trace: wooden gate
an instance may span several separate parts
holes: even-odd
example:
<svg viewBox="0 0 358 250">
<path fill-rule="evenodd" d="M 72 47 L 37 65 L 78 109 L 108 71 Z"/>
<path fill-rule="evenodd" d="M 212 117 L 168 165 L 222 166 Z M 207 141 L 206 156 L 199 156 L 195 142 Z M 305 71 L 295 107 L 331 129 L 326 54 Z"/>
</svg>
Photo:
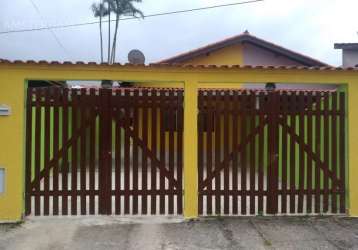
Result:
<svg viewBox="0 0 358 250">
<path fill-rule="evenodd" d="M 182 214 L 182 167 L 183 95 L 182 91 L 170 90 L 142 89 L 83 89 L 51 88 L 30 88 L 27 95 L 26 173 L 25 177 L 26 187 L 25 198 L 26 214 L 42 215 L 131 214 Z"/>
<path fill-rule="evenodd" d="M 316 213 L 346 213 L 346 118 L 345 114 L 346 104 L 345 93 L 324 91 L 260 91 L 238 90 L 200 90 L 199 95 L 199 114 L 198 118 L 199 136 L 198 140 L 199 204 L 199 215 L 287 214 Z"/>
</svg>

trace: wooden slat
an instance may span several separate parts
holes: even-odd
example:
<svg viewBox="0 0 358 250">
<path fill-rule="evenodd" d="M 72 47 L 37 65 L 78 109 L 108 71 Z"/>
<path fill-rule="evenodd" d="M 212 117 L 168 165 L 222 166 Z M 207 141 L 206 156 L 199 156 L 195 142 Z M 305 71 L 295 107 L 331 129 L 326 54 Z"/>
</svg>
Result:
<svg viewBox="0 0 358 250">
<path fill-rule="evenodd" d="M 166 156 L 165 158 L 166 150 L 166 145 L 165 141 L 166 137 L 165 130 L 165 114 L 167 113 L 165 101 L 166 101 L 166 96 L 165 98 L 166 93 L 163 89 L 160 92 L 160 101 L 159 99 L 160 105 L 160 137 L 159 135 L 160 141 L 160 159 L 161 165 L 165 167 L 166 165 Z M 160 172 L 159 182 L 160 184 L 160 201 L 159 206 L 160 204 L 160 209 L 159 213 L 161 214 L 165 214 L 165 191 L 164 193 L 165 187 L 165 176 Z"/>
<path fill-rule="evenodd" d="M 324 162 L 325 164 L 323 174 L 324 175 L 323 180 L 324 191 L 323 202 L 323 211 L 324 213 L 328 212 L 329 202 L 328 197 L 329 199 L 328 190 L 328 181 L 329 157 L 330 154 L 329 149 L 329 122 L 329 118 L 328 114 L 325 114 L 324 117 Z M 328 112 L 329 108 L 329 94 L 326 92 L 324 95 L 324 111 Z"/>
<path fill-rule="evenodd" d="M 237 147 L 239 131 L 238 132 L 239 126 L 239 111 L 238 109 L 240 104 L 239 101 L 239 93 L 237 90 L 233 92 L 232 101 L 232 112 L 233 122 L 232 143 L 232 150 Z M 238 154 L 234 154 L 233 160 L 232 163 L 232 190 L 238 190 L 238 175 L 239 161 Z M 238 213 L 238 198 L 237 196 L 233 196 L 232 201 L 232 211 L 233 215 L 237 215 Z"/>
<path fill-rule="evenodd" d="M 264 210 L 263 200 L 264 196 L 264 155 L 265 157 L 264 150 L 264 132 L 265 130 L 263 126 L 262 131 L 261 129 L 259 133 L 258 158 L 258 190 L 259 194 L 258 199 L 258 212 L 259 214 L 263 214 Z M 263 122 L 264 124 L 265 116 L 263 111 L 267 108 L 267 106 L 265 102 L 265 94 L 262 92 L 260 92 L 259 97 L 259 108 L 261 112 L 260 111 L 259 118 L 259 124 L 260 126 Z"/>
<path fill-rule="evenodd" d="M 290 193 L 291 191 L 290 200 L 290 212 L 291 214 L 296 212 L 296 203 L 295 199 L 296 199 L 295 193 L 296 189 L 296 144 L 293 138 L 293 136 L 291 132 L 290 135 L 290 150 L 289 148 L 290 154 Z M 291 100 L 290 99 L 291 110 L 294 110 L 297 104 L 298 104 L 296 98 L 297 98 L 295 94 L 292 94 L 290 98 Z M 290 117 L 291 127 L 293 132 L 297 131 L 296 130 L 296 115 L 291 115 Z"/>
<path fill-rule="evenodd" d="M 215 129 L 215 124 L 213 123 L 214 119 L 214 113 L 213 109 L 215 109 L 215 104 L 213 95 L 213 91 L 207 91 L 206 103 L 208 112 L 206 117 L 207 137 L 207 154 L 206 171 L 207 175 L 205 176 L 208 176 L 211 172 L 213 168 L 213 158 L 214 154 L 213 149 L 213 133 Z M 207 202 L 207 214 L 210 215 L 212 214 L 212 198 L 211 194 L 206 196 Z M 212 190 L 212 183 L 211 181 L 207 188 L 208 190 Z"/>
<path fill-rule="evenodd" d="M 111 89 L 106 89 L 106 106 L 105 110 L 107 110 L 106 115 L 106 129 L 105 127 L 106 135 L 106 141 L 105 145 L 106 145 L 105 151 L 107 152 L 106 157 L 106 184 L 107 182 L 106 191 L 106 214 L 111 216 L 112 212 L 112 196 L 111 192 L 112 188 L 112 126 L 113 122 L 112 121 L 112 115 L 113 113 L 111 108 L 112 106 L 112 99 L 113 93 Z"/>
<path fill-rule="evenodd" d="M 64 151 L 62 165 L 61 171 L 62 177 L 62 191 L 67 191 L 69 190 L 68 185 L 68 173 L 69 169 L 68 156 L 68 149 L 66 145 L 66 141 L 68 140 L 68 114 L 69 116 L 68 107 L 68 90 L 66 87 L 64 90 L 63 88 L 62 99 L 62 104 L 61 102 L 62 108 L 62 147 Z M 68 215 L 68 195 L 63 193 L 62 198 L 62 215 Z"/>
<path fill-rule="evenodd" d="M 170 112 L 168 118 L 169 116 L 168 126 L 169 124 L 169 148 L 168 165 L 171 178 L 173 179 L 175 178 L 174 159 L 174 136 L 176 124 L 176 115 L 175 98 L 174 91 L 170 89 L 169 94 L 169 104 L 168 104 Z M 169 215 L 173 215 L 174 213 L 174 197 L 173 195 L 169 195 L 168 200 L 168 211 Z M 174 191 L 174 185 L 170 180 L 169 182 L 169 189 L 170 191 Z"/>
<path fill-rule="evenodd" d="M 205 115 L 203 114 L 207 111 L 204 110 L 204 99 L 203 94 L 205 94 L 201 91 L 199 91 L 198 102 L 198 110 L 199 108 L 198 117 L 198 183 L 202 183 L 203 181 L 204 164 L 203 159 L 204 151 L 203 140 L 204 134 L 203 136 L 204 131 L 203 124 L 205 123 L 203 122 Z M 203 195 L 199 192 L 198 202 L 198 206 L 199 214 L 203 214 L 203 203 L 204 203 L 203 199 Z"/>
<path fill-rule="evenodd" d="M 306 156 L 307 162 L 307 189 L 309 193 L 306 197 L 306 209 L 307 213 L 311 213 L 312 211 L 312 196 L 311 194 L 313 189 L 312 188 L 312 163 L 313 159 L 308 155 Z M 308 92 L 307 97 L 307 107 L 308 105 L 307 112 L 307 144 L 313 149 L 314 149 L 312 137 L 313 126 L 312 121 L 312 108 L 313 103 L 312 96 L 313 92 Z"/>
<path fill-rule="evenodd" d="M 124 214 L 130 214 L 130 160 L 130 138 L 128 130 L 130 127 L 130 109 L 131 99 L 130 92 L 127 88 L 124 93 L 123 103 L 124 109 L 124 121 L 125 125 L 124 140 L 124 189 L 125 193 L 124 200 Z"/>
<path fill-rule="evenodd" d="M 273 207 L 273 183 L 272 183 L 274 178 L 273 174 L 274 162 L 274 146 L 275 148 L 274 139 L 274 123 L 273 119 L 275 108 L 274 97 L 274 93 L 269 91 L 268 96 L 268 103 L 269 107 L 268 114 L 269 121 L 268 126 L 268 134 L 267 138 L 268 142 L 268 160 L 267 181 L 267 187 L 268 195 L 266 205 L 266 210 L 268 214 L 274 214 Z"/>
<path fill-rule="evenodd" d="M 148 147 L 148 91 L 144 89 L 142 95 L 143 93 L 142 100 L 143 98 L 142 107 L 143 113 L 142 132 L 143 142 L 145 147 Z M 148 189 L 148 156 L 146 155 L 146 151 L 142 151 L 142 189 L 145 191 L 149 190 Z M 143 195 L 145 196 L 142 196 L 142 214 L 147 214 L 147 195 Z"/>
<path fill-rule="evenodd" d="M 148 121 L 146 109 L 146 102 L 144 101 L 146 97 L 143 92 L 143 100 L 144 104 L 140 106 L 138 105 L 139 99 L 139 91 L 134 89 L 132 98 L 133 100 L 132 104 L 133 110 L 133 131 L 135 135 L 139 136 L 139 108 L 143 109 L 143 117 L 142 124 L 143 130 L 146 125 Z M 138 191 L 138 180 L 139 176 L 138 171 L 138 160 L 139 154 L 138 143 L 133 140 L 132 147 L 132 165 L 133 191 Z M 133 213 L 134 215 L 138 214 L 138 198 L 137 194 L 132 196 L 133 208 Z M 143 208 L 147 206 L 147 201 L 145 196 L 142 196 L 142 205 L 144 213 L 145 214 L 146 209 Z M 143 151 L 143 157 L 142 162 L 143 166 L 147 164 L 147 159 L 145 158 L 145 154 Z M 145 174 L 142 174 L 143 187 L 145 187 L 144 183 L 146 179 Z M 142 134 L 143 136 L 143 140 L 145 140 L 145 135 L 144 130 Z"/>
<path fill-rule="evenodd" d="M 339 110 L 340 108 L 339 125 L 340 130 L 339 135 L 339 150 L 340 148 L 339 157 L 340 160 L 339 165 L 339 174 L 341 182 L 341 184 L 339 188 L 344 193 L 339 195 L 340 199 L 340 213 L 346 213 L 346 198 L 345 187 L 346 179 L 345 175 L 346 159 L 346 113 L 345 115 L 346 107 L 346 100 L 345 93 L 341 92 L 339 96 L 339 103 L 340 101 Z"/>
<path fill-rule="evenodd" d="M 270 108 L 269 111 L 269 115 L 268 138 L 268 151 L 269 149 L 268 160 L 269 163 L 268 168 L 267 185 L 268 190 L 267 205 L 267 214 L 276 214 L 277 212 L 278 201 L 277 198 L 278 171 L 278 163 L 277 159 L 278 151 L 278 109 L 278 97 L 279 92 L 270 92 L 268 95 Z"/>
<path fill-rule="evenodd" d="M 121 165 L 122 147 L 122 132 L 121 125 L 119 121 L 119 119 L 123 113 L 123 110 L 121 105 L 122 103 L 121 98 L 122 100 L 122 91 L 117 89 L 113 105 L 116 110 L 114 114 L 115 120 L 115 171 L 115 189 L 116 193 L 115 198 L 115 214 L 120 216 L 121 212 L 121 197 L 118 192 L 119 191 L 121 190 L 121 177 L 122 173 L 121 169 L 122 163 Z"/>
<path fill-rule="evenodd" d="M 157 108 L 158 110 L 157 103 L 157 90 L 154 90 L 150 93 L 152 93 L 151 98 L 151 149 L 152 151 L 154 156 L 157 157 L 157 147 L 158 149 L 157 140 L 157 128 L 158 130 L 157 121 L 158 115 Z M 156 169 L 155 164 L 151 159 L 151 190 L 157 190 L 157 167 Z M 157 204 L 156 200 L 157 196 L 152 194 L 151 199 L 151 214 L 155 216 L 157 208 Z"/>
<path fill-rule="evenodd" d="M 315 162 L 315 209 L 315 213 L 320 213 L 321 211 L 321 197 L 320 193 L 321 187 L 321 171 L 319 167 L 317 162 Z M 321 130 L 322 132 L 321 125 L 321 120 L 322 116 L 320 115 L 316 115 L 315 118 L 316 123 L 315 124 L 315 151 L 320 160 L 321 158 L 322 151 L 321 140 Z M 322 105 L 321 98 L 321 93 L 317 91 L 316 96 L 316 100 L 317 98 L 316 105 L 316 111 L 321 111 L 321 103 Z"/>
<path fill-rule="evenodd" d="M 86 188 L 86 141 L 87 133 L 85 133 L 81 136 L 80 141 L 80 189 L 82 192 L 87 189 Z M 80 117 L 80 121 L 81 125 L 85 122 L 87 115 L 87 106 L 90 104 L 87 102 L 86 89 L 81 89 L 80 102 L 81 102 L 80 107 L 81 114 Z M 86 213 L 86 196 L 82 193 L 80 196 L 81 211 L 81 215 L 85 215 Z"/>
<path fill-rule="evenodd" d="M 250 214 L 255 214 L 256 207 L 255 204 L 255 195 L 254 193 L 255 189 L 256 169 L 256 158 L 255 160 L 256 154 L 256 137 L 251 141 L 250 146 L 249 154 L 250 168 L 250 174 L 249 172 L 250 180 Z M 255 117 L 256 119 L 256 111 L 255 113 L 256 105 L 256 95 L 253 91 L 250 94 L 250 112 L 249 110 L 250 116 L 250 131 L 254 131 L 256 122 Z"/>
<path fill-rule="evenodd" d="M 60 94 L 60 89 L 58 88 L 54 88 L 54 116 L 53 123 L 54 121 L 53 127 L 54 131 L 53 132 L 53 152 L 58 152 L 59 150 L 59 114 Z M 54 164 L 53 173 L 53 190 L 55 191 L 59 190 L 59 161 L 55 161 L 57 162 Z M 53 212 L 54 216 L 59 214 L 59 196 L 54 194 L 53 199 Z"/>
<path fill-rule="evenodd" d="M 97 101 L 96 92 L 94 88 L 90 89 L 90 98 L 89 96 L 90 104 L 90 114 L 89 114 L 92 121 L 90 125 L 89 136 L 89 190 L 93 192 L 94 190 L 95 192 L 95 182 L 96 176 L 95 172 L 96 164 L 96 147 L 97 143 L 96 136 L 96 116 Z M 95 195 L 90 195 L 89 198 L 89 214 L 93 215 L 94 213 L 95 215 Z"/>
<path fill-rule="evenodd" d="M 230 92 L 226 90 L 224 93 L 223 100 L 223 105 L 224 109 L 223 114 L 223 141 L 224 145 L 223 146 L 224 152 L 223 154 L 225 158 L 229 153 L 229 124 L 230 98 Z M 230 163 L 225 166 L 224 171 L 224 214 L 227 215 L 229 214 L 229 193 L 228 195 L 229 189 L 230 165 Z"/>
<path fill-rule="evenodd" d="M 33 125 L 32 120 L 33 110 L 32 103 L 33 93 L 33 89 L 28 87 L 27 91 L 26 110 L 26 158 L 25 179 L 25 215 L 27 215 L 31 214 L 31 210 L 32 206 L 31 201 L 31 192 L 32 170 L 32 137 Z"/>
<path fill-rule="evenodd" d="M 216 91 L 215 100 L 215 151 L 215 168 L 216 170 L 219 166 L 221 161 L 221 114 L 222 109 L 221 98 L 221 93 L 220 91 Z M 221 196 L 217 193 L 215 196 L 215 213 L 217 214 L 221 214 Z M 215 189 L 216 191 L 221 190 L 221 173 L 215 177 Z"/>
<path fill-rule="evenodd" d="M 178 191 L 179 193 L 177 196 L 177 212 L 179 216 L 183 213 L 183 192 L 182 182 L 183 160 L 183 130 L 184 122 L 183 101 L 183 91 L 179 91 L 178 94 L 178 127 L 177 152 L 178 156 L 177 157 L 177 178 L 179 185 Z"/>
<path fill-rule="evenodd" d="M 332 159 L 331 164 L 331 170 L 333 173 L 334 178 L 331 182 L 331 186 L 332 194 L 331 192 L 332 208 L 332 213 L 337 213 L 337 196 L 336 192 L 338 187 L 336 182 L 335 180 L 337 177 L 337 171 L 339 171 L 339 167 L 337 165 L 337 116 L 333 115 L 331 120 L 332 124 L 331 129 L 331 141 L 332 139 L 331 148 L 331 155 Z M 337 92 L 333 92 L 332 95 L 332 109 L 333 111 L 337 111 Z"/>
<path fill-rule="evenodd" d="M 304 147 L 303 143 L 299 143 L 299 166 L 298 164 L 299 170 L 299 188 L 298 203 L 297 212 L 302 214 L 303 210 L 303 205 L 304 195 L 303 195 L 305 180 L 305 164 L 304 151 Z M 299 116 L 299 136 L 302 138 L 306 137 L 305 136 L 305 126 L 304 122 L 305 118 L 305 98 L 304 92 L 301 91 L 299 95 L 299 107 L 301 112 Z"/>
<path fill-rule="evenodd" d="M 281 159 L 282 175 L 281 188 L 282 192 L 281 203 L 281 213 L 286 214 L 287 212 L 287 176 L 288 172 L 287 169 L 288 165 L 287 158 L 287 151 L 288 145 L 287 140 L 288 136 L 287 135 L 287 131 L 285 126 L 283 126 L 282 129 L 282 135 L 281 139 L 282 151 Z M 282 119 L 286 124 L 287 122 L 287 118 L 286 111 L 287 113 L 289 103 L 288 100 L 287 91 L 283 92 L 281 96 L 282 100 L 282 108 L 283 110 Z"/>
<path fill-rule="evenodd" d="M 240 106 L 242 114 L 241 119 L 241 143 L 242 147 L 241 154 L 241 189 L 243 192 L 241 196 L 241 214 L 245 215 L 246 213 L 246 196 L 245 192 L 247 189 L 247 156 L 247 144 L 244 143 L 244 140 L 247 136 L 247 114 L 246 116 L 248 101 L 248 94 L 246 91 L 242 93 L 242 102 Z"/>
<path fill-rule="evenodd" d="M 40 191 L 40 182 L 41 160 L 41 123 L 42 117 L 41 119 L 42 114 L 40 104 L 39 104 L 42 94 L 42 90 L 38 88 L 38 89 L 35 90 L 36 102 L 36 108 L 35 129 L 35 150 L 34 148 L 35 154 L 35 165 L 34 170 L 35 174 L 34 179 L 37 180 L 35 184 L 35 191 Z M 40 205 L 40 196 L 36 194 L 35 199 L 35 215 L 40 215 L 41 208 Z"/>
<path fill-rule="evenodd" d="M 44 193 L 45 191 L 44 200 L 44 209 L 43 211 L 45 216 L 50 214 L 49 213 L 49 195 L 47 194 L 49 190 L 50 184 L 50 172 L 48 164 L 50 160 L 50 131 L 51 127 L 50 124 L 50 120 L 51 96 L 52 98 L 50 91 L 52 90 L 49 88 L 45 88 L 44 91 L 45 104 L 44 111 L 44 117 L 45 115 L 44 124 L 44 156 L 44 167 L 45 171 L 44 182 Z"/>
<path fill-rule="evenodd" d="M 72 149 L 71 158 L 71 189 L 72 193 L 71 198 L 71 214 L 73 215 L 77 215 L 77 158 L 78 154 L 77 152 L 78 148 L 77 139 L 73 144 L 71 148 Z M 76 89 L 72 89 L 71 95 L 72 99 L 72 131 L 71 136 L 74 137 L 75 135 L 75 131 L 77 130 L 78 126 L 77 119 L 78 121 L 78 96 L 77 91 Z"/>
</svg>

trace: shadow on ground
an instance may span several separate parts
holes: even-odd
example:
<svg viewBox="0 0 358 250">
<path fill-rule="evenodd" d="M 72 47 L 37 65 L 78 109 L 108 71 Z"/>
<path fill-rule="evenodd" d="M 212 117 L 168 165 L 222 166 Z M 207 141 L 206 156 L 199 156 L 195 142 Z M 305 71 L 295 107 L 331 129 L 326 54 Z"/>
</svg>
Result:
<svg viewBox="0 0 358 250">
<path fill-rule="evenodd" d="M 178 218 L 160 218 L 156 217 L 138 218 L 99 217 L 55 218 L 44 218 L 28 219 L 25 223 L 18 225 L 0 225 L 0 249 L 118 249 L 144 249 L 148 250 L 155 249 L 230 249 L 358 249 L 358 219 L 350 218 L 326 217 L 252 217 L 230 218 L 209 218 L 196 221 L 184 221 Z"/>
</svg>

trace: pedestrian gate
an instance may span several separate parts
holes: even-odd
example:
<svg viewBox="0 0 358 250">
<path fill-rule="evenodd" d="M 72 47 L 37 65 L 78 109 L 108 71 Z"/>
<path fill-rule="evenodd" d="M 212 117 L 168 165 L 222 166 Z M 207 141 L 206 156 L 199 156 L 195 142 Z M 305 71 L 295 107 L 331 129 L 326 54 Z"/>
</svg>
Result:
<svg viewBox="0 0 358 250">
<path fill-rule="evenodd" d="M 198 139 L 199 149 L 198 157 L 199 175 L 199 214 L 204 215 L 275 214 L 318 213 L 345 213 L 346 203 L 345 181 L 346 151 L 346 119 L 345 115 L 346 103 L 345 93 L 334 91 L 260 91 L 226 90 L 200 90 L 199 95 L 199 135 Z"/>
<path fill-rule="evenodd" d="M 173 90 L 122 89 L 83 89 L 53 88 L 29 88 L 27 96 L 26 194 L 26 214 L 44 215 L 91 214 L 182 214 L 182 192 L 183 97 L 182 92 Z"/>
</svg>

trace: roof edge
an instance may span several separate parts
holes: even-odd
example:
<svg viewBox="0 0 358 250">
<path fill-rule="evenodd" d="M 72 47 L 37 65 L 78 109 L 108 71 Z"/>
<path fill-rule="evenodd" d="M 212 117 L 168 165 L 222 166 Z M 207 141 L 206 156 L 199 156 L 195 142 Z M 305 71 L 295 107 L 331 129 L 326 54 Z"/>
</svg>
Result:
<svg viewBox="0 0 358 250">
<path fill-rule="evenodd" d="M 274 52 L 290 58 L 306 66 L 327 66 L 331 67 L 331 65 L 313 58 L 294 51 L 260 38 L 256 37 L 246 31 L 243 33 L 205 46 L 192 50 L 188 51 L 172 57 L 158 61 L 157 63 L 183 63 L 187 60 L 195 57 L 218 50 L 225 47 L 244 42 L 249 42 L 253 44 L 270 50 Z"/>
</svg>

